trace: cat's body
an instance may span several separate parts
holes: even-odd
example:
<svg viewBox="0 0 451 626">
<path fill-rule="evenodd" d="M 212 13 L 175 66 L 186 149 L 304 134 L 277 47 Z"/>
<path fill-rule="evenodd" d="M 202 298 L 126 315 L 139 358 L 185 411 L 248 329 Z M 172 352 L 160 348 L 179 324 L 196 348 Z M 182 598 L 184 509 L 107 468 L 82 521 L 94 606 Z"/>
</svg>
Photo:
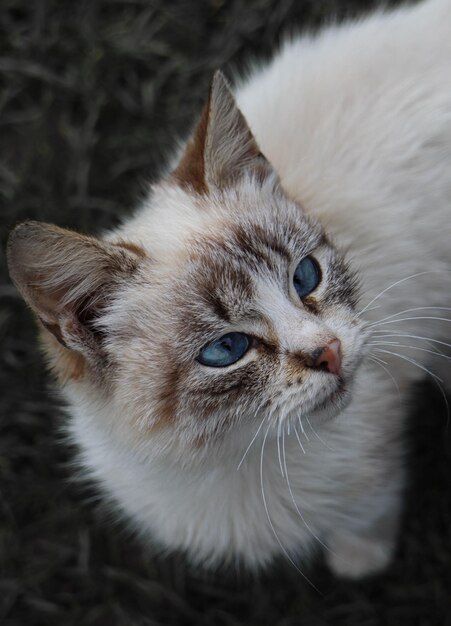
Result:
<svg viewBox="0 0 451 626">
<path fill-rule="evenodd" d="M 166 547 L 185 549 L 193 560 L 211 564 L 238 559 L 253 568 L 281 554 L 302 564 L 312 549 L 325 544 L 330 564 L 337 572 L 356 576 L 380 569 L 388 561 L 394 545 L 403 488 L 403 424 L 412 383 L 425 375 L 424 369 L 441 344 L 427 344 L 421 336 L 446 341 L 450 324 L 425 317 L 448 317 L 439 307 L 451 307 L 451 1 L 431 0 L 421 5 L 371 17 L 360 23 L 330 28 L 316 37 L 289 42 L 271 64 L 255 72 L 236 92 L 237 102 L 263 154 L 276 171 L 289 200 L 280 192 L 274 172 L 258 151 L 222 80 L 217 79 L 202 120 L 174 172 L 163 181 L 136 215 L 106 237 L 106 252 L 95 244 L 66 239 L 64 232 L 28 225 L 17 231 L 10 248 L 11 274 L 49 331 L 43 339 L 59 375 L 66 378 L 65 394 L 70 406 L 70 432 L 80 447 L 84 465 L 143 532 Z M 240 360 L 226 368 L 239 378 L 226 386 L 227 372 L 194 363 L 200 347 L 231 331 L 257 338 Z M 286 278 L 306 254 L 318 259 L 322 277 L 316 289 L 298 306 Z M 339 351 L 318 364 L 310 358 L 317 347 L 330 346 L 339 338 Z M 30 271 L 33 240 L 52 253 Z M 316 218 L 346 255 L 351 272 L 315 223 Z M 410 336 L 385 339 L 366 324 L 385 319 L 376 329 Z M 357 307 L 352 270 L 357 270 L 364 293 Z M 49 271 L 40 295 L 30 289 Z M 299 208 L 297 202 L 313 222 L 297 215 Z M 107 273 L 91 278 L 102 265 Z M 369 352 L 384 362 L 377 364 L 369 358 Z M 414 348 L 392 346 L 393 340 Z M 65 259 L 65 245 L 74 252 Z"/>
</svg>

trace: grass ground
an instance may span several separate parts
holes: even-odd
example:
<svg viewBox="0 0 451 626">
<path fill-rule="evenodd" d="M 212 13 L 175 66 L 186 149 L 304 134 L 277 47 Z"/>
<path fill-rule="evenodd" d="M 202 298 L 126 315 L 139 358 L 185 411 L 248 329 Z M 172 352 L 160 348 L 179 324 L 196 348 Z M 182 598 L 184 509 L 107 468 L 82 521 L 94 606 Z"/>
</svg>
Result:
<svg viewBox="0 0 451 626">
<path fill-rule="evenodd" d="M 320 562 L 308 573 L 322 594 L 313 591 L 284 561 L 258 580 L 230 575 L 213 576 L 191 571 L 180 555 L 157 559 L 104 513 L 94 490 L 70 481 L 73 450 L 59 440 L 59 426 L 64 420 L 37 348 L 32 318 L 8 280 L 4 257 L 0 259 L 0 624 L 7 626 L 65 626 L 240 625 L 445 626 L 451 624 L 451 438 L 441 396 L 428 384 L 412 391 L 409 465 L 411 478 L 397 559 L 384 575 L 365 582 L 351 583 L 335 580 Z M 175 134 L 184 133 L 200 106 L 214 68 L 242 68 L 246 58 L 266 55 L 283 33 L 315 26 L 328 18 L 367 10 L 374 2 L 357 0 L 81 0 L 2 0 L 0 7 L 0 221 L 2 250 L 10 227 L 29 217 L 92 232 L 117 222 L 136 202 L 146 181 L 156 176 Z"/>
</svg>

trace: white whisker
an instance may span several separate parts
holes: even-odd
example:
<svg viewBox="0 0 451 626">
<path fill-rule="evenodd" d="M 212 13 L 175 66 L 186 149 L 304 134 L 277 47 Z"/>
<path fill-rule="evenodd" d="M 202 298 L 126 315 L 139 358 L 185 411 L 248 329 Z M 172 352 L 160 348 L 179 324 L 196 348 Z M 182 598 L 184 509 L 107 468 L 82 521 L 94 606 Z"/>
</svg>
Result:
<svg viewBox="0 0 451 626">
<path fill-rule="evenodd" d="M 400 322 L 420 320 L 433 320 L 447 322 L 451 322 L 451 319 L 433 316 L 416 316 L 412 317 L 397 319 L 393 319 L 385 321 L 379 322 L 375 322 L 368 325 L 368 328 L 371 328 L 394 323 Z"/>
<path fill-rule="evenodd" d="M 285 471 L 285 476 L 282 474 L 285 478 L 286 476 L 286 458 L 285 439 L 285 429 L 283 429 L 282 432 L 282 452 L 283 464 Z"/>
<path fill-rule="evenodd" d="M 379 348 L 375 348 L 376 351 L 392 355 L 399 358 L 404 360 L 416 366 L 423 371 L 430 375 L 433 379 L 438 381 L 443 382 L 443 380 L 428 369 L 420 364 L 415 360 L 403 355 L 390 351 Z"/>
<path fill-rule="evenodd" d="M 365 309 L 365 312 L 371 311 L 380 308 L 380 305 L 376 305 L 376 306 L 369 308 Z M 357 313 L 357 316 L 360 316 L 363 312 L 362 310 L 361 313 Z"/>
<path fill-rule="evenodd" d="M 451 311 L 451 307 L 433 306 L 425 306 L 421 307 L 416 307 L 405 309 L 396 313 L 386 316 L 377 322 L 383 322 L 387 320 L 391 319 L 403 314 L 417 311 L 428 310 L 438 310 Z"/>
<path fill-rule="evenodd" d="M 375 356 L 375 355 L 371 353 L 369 357 L 372 360 L 377 360 L 377 361 L 386 365 L 388 365 L 387 361 L 384 361 L 381 357 Z"/>
<path fill-rule="evenodd" d="M 265 418 L 262 418 L 261 422 L 252 439 L 250 443 L 246 449 L 237 467 L 238 472 L 240 468 L 253 444 L 257 437 L 265 421 Z"/>
<path fill-rule="evenodd" d="M 410 345 L 402 344 L 398 342 L 396 345 L 400 348 L 412 349 L 424 352 L 438 356 L 443 358 L 447 360 L 451 360 L 451 356 L 446 355 L 441 352 L 420 347 L 421 346 L 414 346 Z M 377 346 L 378 345 L 384 345 L 383 342 L 378 342 Z M 384 344 L 387 345 L 391 345 L 389 344 Z"/>
<path fill-rule="evenodd" d="M 386 366 L 386 363 L 377 357 L 373 355 L 369 357 L 369 358 L 382 368 L 392 380 L 397 390 L 399 397 L 401 397 L 399 386 L 396 380 L 392 374 Z"/>
<path fill-rule="evenodd" d="M 264 450 L 268 434 L 271 427 L 270 423 L 265 433 L 262 444 L 260 459 L 260 482 L 263 504 L 268 521 L 275 538 L 284 554 L 290 563 L 303 578 L 319 593 L 321 592 L 300 569 L 293 560 L 286 549 L 283 545 L 278 536 L 270 516 L 267 503 L 264 489 L 263 474 L 263 466 Z"/>
<path fill-rule="evenodd" d="M 283 478 L 284 476 L 281 455 L 280 435 L 281 427 L 281 420 L 279 420 L 277 432 L 277 448 L 280 471 Z"/>
<path fill-rule="evenodd" d="M 434 343 L 445 346 L 451 349 L 451 344 L 443 341 L 423 336 L 416 335 L 403 333 L 396 333 L 396 331 L 392 331 L 390 335 L 385 329 L 380 331 L 373 331 L 380 333 L 386 333 L 387 334 L 378 335 L 377 339 L 381 339 L 384 337 L 389 337 L 412 338 Z"/>
<path fill-rule="evenodd" d="M 441 384 L 439 384 L 444 382 L 441 378 L 434 374 L 428 369 L 420 364 L 415 360 L 400 354 L 378 348 L 375 348 L 376 351 L 387 353 L 404 360 L 416 366 L 430 375 L 439 389 L 443 399 L 446 407 L 447 417 L 447 424 L 450 420 L 450 409 L 447 397 L 445 392 Z"/>
<path fill-rule="evenodd" d="M 308 425 L 312 431 L 313 433 L 323 446 L 325 446 L 329 451 L 334 452 L 334 449 L 327 444 L 318 434 L 313 427 L 307 416 L 306 419 Z"/>
<path fill-rule="evenodd" d="M 303 425 L 301 417 L 299 415 L 298 420 L 301 430 L 302 434 L 304 435 L 307 441 L 309 441 L 309 439 Z"/>
<path fill-rule="evenodd" d="M 359 317 L 368 310 L 370 306 L 387 292 L 393 288 L 407 281 L 424 275 L 441 272 L 441 271 L 445 272 L 448 270 L 433 270 L 421 272 L 408 276 L 393 283 L 384 289 L 371 300 L 357 315 Z"/>
<path fill-rule="evenodd" d="M 294 424 L 293 429 L 294 431 L 300 447 L 303 453 L 305 454 L 305 449 L 301 441 L 295 425 Z"/>
<path fill-rule="evenodd" d="M 296 511 L 299 516 L 301 520 L 304 524 L 315 540 L 316 539 L 319 543 L 319 544 L 329 551 L 332 552 L 332 551 L 315 533 L 305 519 L 299 508 L 297 503 L 294 497 L 289 479 L 286 457 L 285 450 L 284 448 L 284 465 L 286 480 L 290 496 Z"/>
</svg>

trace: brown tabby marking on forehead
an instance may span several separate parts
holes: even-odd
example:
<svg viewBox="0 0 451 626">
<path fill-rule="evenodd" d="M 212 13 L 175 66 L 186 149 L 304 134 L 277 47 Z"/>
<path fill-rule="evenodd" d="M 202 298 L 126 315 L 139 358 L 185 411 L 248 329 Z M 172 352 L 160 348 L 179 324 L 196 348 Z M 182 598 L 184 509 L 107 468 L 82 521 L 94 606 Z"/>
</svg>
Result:
<svg viewBox="0 0 451 626">
<path fill-rule="evenodd" d="M 288 248 L 281 243 L 281 238 L 273 233 L 269 232 L 263 228 L 258 224 L 253 224 L 252 230 L 259 242 L 267 248 L 273 253 L 277 254 L 289 264 L 292 260 L 291 256 L 292 256 Z"/>
<path fill-rule="evenodd" d="M 218 256 L 214 258 L 203 257 L 198 268 L 204 271 L 195 272 L 194 279 L 195 287 L 204 305 L 208 307 L 215 315 L 230 324 L 244 314 L 249 312 L 249 306 L 255 296 L 254 286 L 246 268 Z"/>
<path fill-rule="evenodd" d="M 241 224 L 233 224 L 230 228 L 232 239 L 231 244 L 237 249 L 237 253 L 247 262 L 258 270 L 263 266 L 267 267 L 271 272 L 279 273 L 280 269 L 280 256 L 288 264 L 291 258 L 288 250 L 263 229 L 257 225 L 252 225 L 251 229 L 244 228 Z"/>
<path fill-rule="evenodd" d="M 192 267 L 193 285 L 202 300 L 217 317 L 230 323 L 245 315 L 248 319 L 258 314 L 253 308 L 256 293 L 253 278 L 265 268 L 280 274 L 280 256 L 284 256 L 288 265 L 289 252 L 278 243 L 268 240 L 262 242 L 240 225 L 228 225 L 228 231 L 222 236 L 209 237 L 195 243 L 189 257 Z"/>
<path fill-rule="evenodd" d="M 221 295 L 217 293 L 210 292 L 208 289 L 204 289 L 202 294 L 204 302 L 205 302 L 217 317 L 229 323 L 231 322 L 231 318 L 230 311 L 228 307 L 225 302 L 221 299 Z"/>
</svg>

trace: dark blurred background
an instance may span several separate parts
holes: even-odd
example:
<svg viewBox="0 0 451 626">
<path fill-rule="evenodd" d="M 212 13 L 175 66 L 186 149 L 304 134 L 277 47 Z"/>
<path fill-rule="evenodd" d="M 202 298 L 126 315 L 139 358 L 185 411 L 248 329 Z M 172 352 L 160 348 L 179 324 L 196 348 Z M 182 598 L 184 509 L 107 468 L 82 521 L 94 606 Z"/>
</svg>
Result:
<svg viewBox="0 0 451 626">
<path fill-rule="evenodd" d="M 92 232 L 114 224 L 135 205 L 149 181 L 156 177 L 176 137 L 183 136 L 198 113 L 214 69 L 221 67 L 229 73 L 245 68 L 249 60 L 267 57 L 285 34 L 315 28 L 323 22 L 367 12 L 377 3 L 370 0 L 4 0 L 0 3 L 0 220 L 1 236 L 0 323 L 0 625 L 90 625 L 121 626 L 182 625 L 343 625 L 444 626 L 451 624 L 451 471 L 450 436 L 443 399 L 428 382 L 412 392 L 412 411 L 409 421 L 409 484 L 402 532 L 396 560 L 384 575 L 357 584 L 333 579 L 320 560 L 307 572 L 321 593 L 309 587 L 292 567 L 283 561 L 258 579 L 232 573 L 206 574 L 190 570 L 181 555 L 155 558 L 101 507 L 95 488 L 71 480 L 70 464 L 74 451 L 61 440 L 60 428 L 65 419 L 41 359 L 31 316 L 8 279 L 4 255 L 7 232 L 16 223 L 29 217 Z"/>
</svg>

